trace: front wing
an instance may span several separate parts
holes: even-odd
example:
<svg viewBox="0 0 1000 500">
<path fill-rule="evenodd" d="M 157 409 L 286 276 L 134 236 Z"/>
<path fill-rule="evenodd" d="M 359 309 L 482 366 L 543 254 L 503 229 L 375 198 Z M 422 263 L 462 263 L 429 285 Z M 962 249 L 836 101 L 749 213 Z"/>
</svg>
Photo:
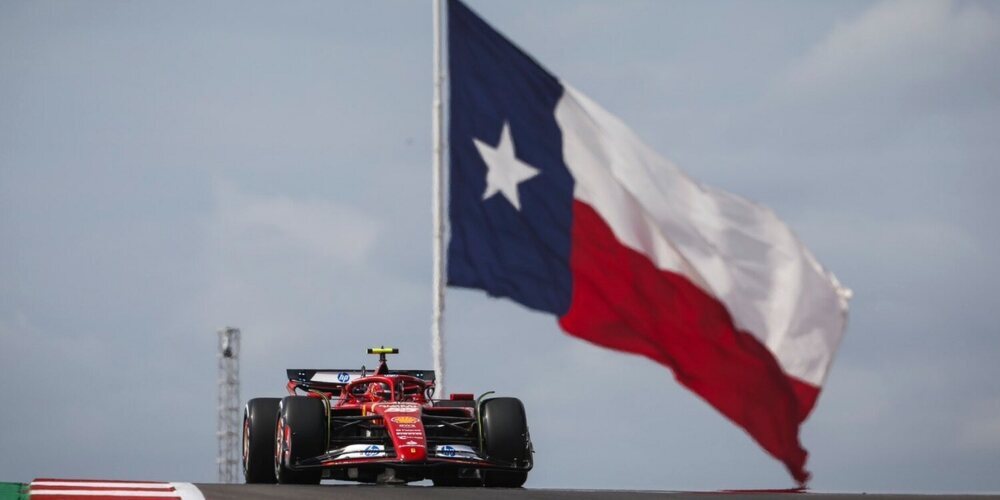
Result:
<svg viewBox="0 0 1000 500">
<path fill-rule="evenodd" d="M 509 470 L 530 471 L 533 463 L 512 463 L 492 460 L 487 457 L 481 457 L 472 447 L 461 445 L 436 445 L 430 450 L 425 461 L 405 461 L 397 457 L 391 446 L 364 444 L 355 444 L 346 446 L 316 457 L 301 460 L 291 468 L 300 470 L 307 469 L 356 467 L 369 465 L 399 468 L 417 468 L 456 467 L 486 470 Z"/>
</svg>

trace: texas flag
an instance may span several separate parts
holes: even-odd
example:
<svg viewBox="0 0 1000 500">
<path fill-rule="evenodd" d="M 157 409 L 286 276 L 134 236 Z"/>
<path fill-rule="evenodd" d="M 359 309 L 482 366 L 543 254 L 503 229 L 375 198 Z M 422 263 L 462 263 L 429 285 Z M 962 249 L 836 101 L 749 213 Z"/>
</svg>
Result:
<svg viewBox="0 0 1000 500">
<path fill-rule="evenodd" d="M 645 356 L 671 369 L 676 379 L 750 434 L 767 451 L 782 462 L 801 485 L 807 480 L 806 453 L 799 441 L 798 429 L 813 407 L 845 327 L 848 293 L 769 209 L 723 191 L 700 184 L 644 144 L 622 121 L 552 74 L 457 0 L 448 0 L 448 36 L 450 80 L 450 239 L 447 257 L 448 285 L 476 288 L 555 315 L 566 333 L 600 346 Z"/>
</svg>

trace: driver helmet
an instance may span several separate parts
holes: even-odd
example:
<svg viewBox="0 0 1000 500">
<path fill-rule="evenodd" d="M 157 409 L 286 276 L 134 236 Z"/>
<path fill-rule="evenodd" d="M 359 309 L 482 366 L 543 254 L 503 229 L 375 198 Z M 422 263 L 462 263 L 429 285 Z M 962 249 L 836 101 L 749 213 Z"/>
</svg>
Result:
<svg viewBox="0 0 1000 500">
<path fill-rule="evenodd" d="M 390 395 L 388 386 L 383 382 L 372 382 L 368 388 L 368 394 L 369 398 L 373 401 L 382 401 L 388 399 Z"/>
</svg>

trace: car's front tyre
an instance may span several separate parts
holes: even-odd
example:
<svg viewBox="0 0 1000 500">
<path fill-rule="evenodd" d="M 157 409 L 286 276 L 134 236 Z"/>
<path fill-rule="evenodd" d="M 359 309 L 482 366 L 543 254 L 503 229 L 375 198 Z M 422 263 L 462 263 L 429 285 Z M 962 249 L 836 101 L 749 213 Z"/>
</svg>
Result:
<svg viewBox="0 0 1000 500">
<path fill-rule="evenodd" d="M 274 472 L 273 462 L 275 441 L 273 431 L 277 420 L 280 398 L 256 398 L 250 400 L 245 407 L 243 423 L 243 437 L 242 464 L 246 483 L 276 483 Z"/>
<path fill-rule="evenodd" d="M 480 418 L 482 425 L 484 451 L 488 459 L 511 465 L 511 467 L 523 467 L 531 463 L 531 445 L 524 407 L 520 399 L 504 397 L 487 400 L 480 405 Z M 489 470 L 483 472 L 485 487 L 505 487 L 512 488 L 521 487 L 526 481 L 528 472 L 524 470 Z"/>
<path fill-rule="evenodd" d="M 304 470 L 292 470 L 291 466 L 303 459 L 316 457 L 326 452 L 327 432 L 326 409 L 322 400 L 305 396 L 290 396 L 282 399 L 274 433 L 274 474 L 279 484 L 319 484 L 321 477 L 321 469 Z"/>
</svg>

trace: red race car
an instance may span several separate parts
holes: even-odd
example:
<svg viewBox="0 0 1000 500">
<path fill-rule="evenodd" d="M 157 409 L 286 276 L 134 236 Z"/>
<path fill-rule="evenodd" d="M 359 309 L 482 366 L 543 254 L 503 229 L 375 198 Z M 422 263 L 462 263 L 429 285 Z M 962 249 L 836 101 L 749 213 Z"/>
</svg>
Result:
<svg viewBox="0 0 1000 500">
<path fill-rule="evenodd" d="M 289 396 L 282 398 L 254 398 L 245 407 L 243 434 L 243 469 L 247 483 L 318 484 L 321 479 L 387 483 L 401 483 L 430 479 L 437 486 L 476 486 L 521 487 L 532 467 L 532 448 L 523 404 L 516 398 L 501 397 L 487 398 L 488 392 L 475 399 L 472 394 L 452 394 L 448 400 L 433 399 L 435 375 L 433 371 L 411 370 L 389 370 L 385 355 L 398 353 L 398 348 L 369 348 L 368 354 L 379 354 L 379 366 L 373 373 L 366 370 L 338 370 L 292 369 L 287 371 Z"/>
</svg>

